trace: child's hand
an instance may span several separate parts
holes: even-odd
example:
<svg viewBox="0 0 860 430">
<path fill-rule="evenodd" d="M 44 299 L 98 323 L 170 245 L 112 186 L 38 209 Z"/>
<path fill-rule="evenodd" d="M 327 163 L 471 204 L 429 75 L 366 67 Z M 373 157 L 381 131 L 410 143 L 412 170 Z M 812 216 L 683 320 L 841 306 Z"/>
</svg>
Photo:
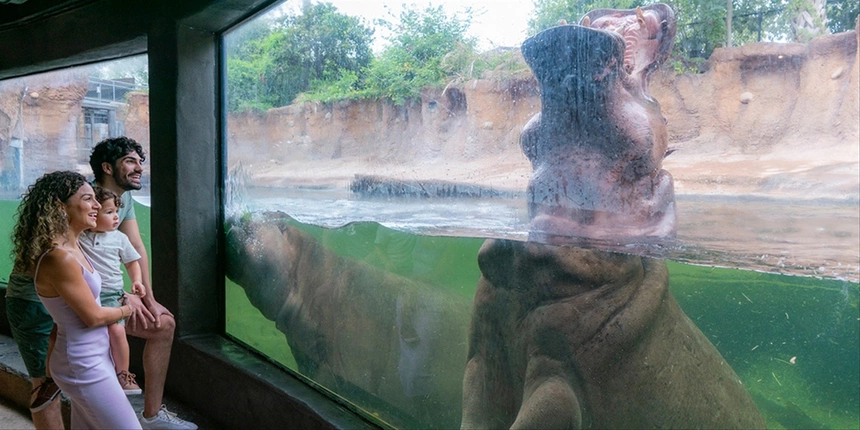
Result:
<svg viewBox="0 0 860 430">
<path fill-rule="evenodd" d="M 140 282 L 134 282 L 132 285 L 131 289 L 132 293 L 136 295 L 141 298 L 145 297 L 146 293 L 146 291 L 144 285 Z"/>
</svg>

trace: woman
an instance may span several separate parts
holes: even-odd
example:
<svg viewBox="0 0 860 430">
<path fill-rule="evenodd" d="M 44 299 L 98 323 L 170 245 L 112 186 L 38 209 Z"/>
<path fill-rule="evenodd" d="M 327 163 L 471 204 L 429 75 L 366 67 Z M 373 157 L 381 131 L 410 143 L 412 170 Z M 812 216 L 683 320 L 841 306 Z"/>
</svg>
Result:
<svg viewBox="0 0 860 430">
<path fill-rule="evenodd" d="M 81 232 L 95 226 L 99 205 L 92 189 L 83 176 L 74 172 L 60 171 L 44 175 L 31 186 L 19 205 L 17 222 L 13 235 L 15 258 L 14 272 L 30 274 L 34 280 L 39 297 L 57 325 L 57 337 L 48 358 L 48 365 L 51 375 L 58 385 L 71 399 L 71 428 L 109 428 L 116 429 L 141 428 L 134 412 L 116 378 L 110 356 L 107 326 L 130 315 L 143 305 L 136 296 L 128 296 L 127 303 L 118 308 L 102 308 L 99 303 L 101 279 L 78 245 L 78 237 Z"/>
</svg>

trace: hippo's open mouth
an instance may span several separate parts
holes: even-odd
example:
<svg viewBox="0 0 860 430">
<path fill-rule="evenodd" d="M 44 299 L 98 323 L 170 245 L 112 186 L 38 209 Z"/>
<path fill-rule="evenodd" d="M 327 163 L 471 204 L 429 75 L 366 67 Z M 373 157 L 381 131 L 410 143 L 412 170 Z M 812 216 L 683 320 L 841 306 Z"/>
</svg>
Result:
<svg viewBox="0 0 860 430">
<path fill-rule="evenodd" d="M 643 8 L 639 7 L 627 10 L 600 9 L 589 12 L 580 21 L 579 25 L 583 27 L 601 30 L 617 34 L 623 39 L 625 45 L 623 57 L 623 70 L 632 78 L 639 82 L 644 87 L 647 75 L 667 58 L 672 48 L 676 31 L 676 25 L 673 11 L 666 4 L 656 4 Z"/>
<path fill-rule="evenodd" d="M 528 203 L 532 220 L 530 238 L 565 237 L 590 239 L 631 240 L 672 237 L 676 227 L 674 193 L 671 176 L 662 169 L 662 159 L 667 154 L 668 142 L 665 120 L 660 111 L 659 103 L 647 93 L 647 76 L 669 56 L 676 32 L 674 13 L 666 4 L 655 5 L 627 10 L 597 9 L 586 14 L 578 25 L 562 25 L 548 29 L 525 41 L 521 49 L 526 62 L 533 70 L 541 90 L 541 112 L 526 125 L 521 136 L 521 145 L 534 170 L 528 189 Z"/>
</svg>

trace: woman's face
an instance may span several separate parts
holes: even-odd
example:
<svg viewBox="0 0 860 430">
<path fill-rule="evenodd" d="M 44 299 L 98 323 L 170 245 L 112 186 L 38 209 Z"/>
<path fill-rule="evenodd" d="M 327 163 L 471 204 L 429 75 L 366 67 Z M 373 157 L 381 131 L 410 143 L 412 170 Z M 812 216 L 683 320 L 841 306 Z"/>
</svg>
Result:
<svg viewBox="0 0 860 430">
<path fill-rule="evenodd" d="M 84 184 L 77 192 L 68 199 L 64 205 L 67 217 L 68 223 L 71 229 L 81 231 L 87 229 L 96 227 L 98 212 L 101 206 L 96 199 L 92 187 L 88 184 Z"/>
</svg>

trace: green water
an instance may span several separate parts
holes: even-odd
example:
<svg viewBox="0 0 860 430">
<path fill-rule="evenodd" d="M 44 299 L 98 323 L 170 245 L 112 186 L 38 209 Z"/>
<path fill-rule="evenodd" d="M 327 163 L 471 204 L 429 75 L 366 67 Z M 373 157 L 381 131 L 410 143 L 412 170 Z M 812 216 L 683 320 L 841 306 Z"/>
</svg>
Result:
<svg viewBox="0 0 860 430">
<path fill-rule="evenodd" d="M 669 261 L 670 289 L 682 308 L 714 344 L 741 378 L 757 403 L 770 428 L 860 428 L 860 361 L 860 314 L 858 310 L 858 284 L 846 282 L 689 265 Z M 386 235 L 402 236 L 399 241 L 444 251 L 436 254 L 435 269 L 420 276 L 439 287 L 471 298 L 480 274 L 475 258 L 484 239 L 416 236 L 387 230 Z M 283 334 L 250 305 L 241 288 L 227 280 L 227 332 L 288 368 L 298 370 Z M 386 267 L 384 259 L 377 256 L 379 230 L 385 228 L 373 223 L 362 223 L 331 230 L 313 226 L 301 226 L 337 254 L 359 259 L 382 268 Z M 362 399 L 349 399 L 360 403 Z"/>
</svg>

